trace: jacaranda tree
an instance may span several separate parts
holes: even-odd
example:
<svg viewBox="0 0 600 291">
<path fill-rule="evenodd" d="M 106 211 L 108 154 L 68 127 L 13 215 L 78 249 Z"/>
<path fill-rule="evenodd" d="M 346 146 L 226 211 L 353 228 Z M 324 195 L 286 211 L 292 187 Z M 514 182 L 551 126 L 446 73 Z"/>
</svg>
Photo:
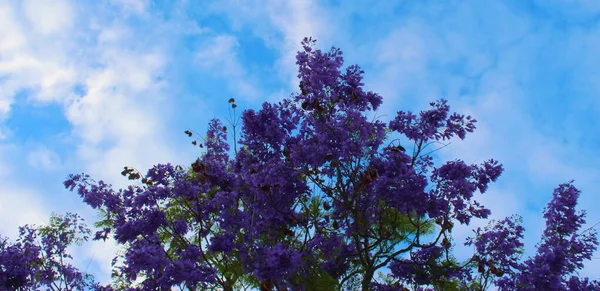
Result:
<svg viewBox="0 0 600 291">
<path fill-rule="evenodd" d="M 0 290 L 50 290 L 54 291 L 65 290 L 83 290 L 87 288 L 95 288 L 101 286 L 94 283 L 91 275 L 80 271 L 68 262 L 73 258 L 67 251 L 67 247 L 73 244 L 80 244 L 87 240 L 91 231 L 84 225 L 82 219 L 76 214 L 67 213 L 65 216 L 53 215 L 47 226 L 24 226 L 19 228 L 19 237 L 16 241 L 11 243 L 8 238 L 0 236 Z"/>
<path fill-rule="evenodd" d="M 122 174 L 141 183 L 117 191 L 103 181 L 95 182 L 87 174 L 70 175 L 64 186 L 77 192 L 86 203 L 102 214 L 94 240 L 113 237 L 122 247 L 122 252 L 115 260 L 113 275 L 116 281 L 110 286 L 93 286 L 100 290 L 171 290 L 174 286 L 186 290 L 237 290 L 253 288 L 263 290 L 484 290 L 493 284 L 502 290 L 600 290 L 599 282 L 578 277 L 576 273 L 591 256 L 598 243 L 594 229 L 582 230 L 585 213 L 575 211 L 579 191 L 570 183 L 559 185 L 544 213 L 547 227 L 533 257 L 523 260 L 523 228 L 517 215 L 478 229 L 465 244 L 474 246 L 475 256 L 461 262 L 452 255 L 452 229 L 457 224 L 468 225 L 473 218 L 488 219 L 490 211 L 475 200 L 476 194 L 483 194 L 502 173 L 502 165 L 493 159 L 474 166 L 457 159 L 436 165 L 432 154 L 452 138 L 462 139 L 475 129 L 475 119 L 451 112 L 446 100 L 431 102 L 431 108 L 416 114 L 401 110 L 389 123 L 368 117 L 382 105 L 382 96 L 363 90 L 363 71 L 355 65 L 343 69 L 342 51 L 332 48 L 328 53 L 314 48 L 315 41 L 307 37 L 302 43 L 304 49 L 297 54 L 299 92 L 277 103 L 264 103 L 260 110 L 245 110 L 241 116 L 240 138 L 235 118 L 227 125 L 216 119 L 210 122 L 206 136 L 191 142 L 203 149 L 202 155 L 187 168 L 166 164 L 156 165 L 144 175 L 126 166 Z M 185 132 L 190 137 L 199 136 L 191 131 Z M 12 272 L 7 265 L 0 272 Z M 235 99 L 229 103 L 235 111 Z M 228 142 L 229 131 L 234 133 Z"/>
</svg>

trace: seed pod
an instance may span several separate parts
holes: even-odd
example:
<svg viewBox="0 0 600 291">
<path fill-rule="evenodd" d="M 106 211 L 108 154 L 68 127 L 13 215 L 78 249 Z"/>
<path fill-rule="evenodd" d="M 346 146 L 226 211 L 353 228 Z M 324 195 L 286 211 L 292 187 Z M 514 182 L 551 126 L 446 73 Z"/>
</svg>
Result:
<svg viewBox="0 0 600 291">
<path fill-rule="evenodd" d="M 396 152 L 400 152 L 400 151 L 404 152 L 406 151 L 405 148 L 400 145 L 396 145 L 398 146 L 394 146 L 390 148 L 391 151 Z"/>
<path fill-rule="evenodd" d="M 479 261 L 478 264 L 478 272 L 480 273 L 484 273 L 485 271 L 485 267 L 483 262 L 481 261 Z"/>
<path fill-rule="evenodd" d="M 304 101 L 301 105 L 302 109 L 307 110 L 307 109 L 309 105 L 308 101 Z"/>
<path fill-rule="evenodd" d="M 446 238 L 444 237 L 441 243 L 441 244 L 447 251 L 451 246 L 451 245 L 450 241 Z"/>
<path fill-rule="evenodd" d="M 451 232 L 454 224 L 452 224 L 454 223 L 448 220 L 444 220 L 444 222 L 442 226 L 442 228 L 443 228 L 449 231 L 450 232 Z"/>
<path fill-rule="evenodd" d="M 273 291 L 273 285 L 269 280 L 265 280 L 261 283 L 260 287 L 260 291 Z"/>
<path fill-rule="evenodd" d="M 301 81 L 299 85 L 300 91 L 301 89 L 301 93 L 303 96 L 307 96 L 309 94 L 307 90 L 305 89 L 304 85 L 305 84 Z"/>
<path fill-rule="evenodd" d="M 204 171 L 206 167 L 205 166 L 200 160 L 201 159 L 197 159 L 192 165 L 192 170 L 193 168 L 194 172 L 199 173 Z"/>
<path fill-rule="evenodd" d="M 331 161 L 333 158 L 333 154 L 329 153 L 328 152 L 325 156 L 325 160 L 327 161 Z"/>
<path fill-rule="evenodd" d="M 295 235 L 294 231 L 290 230 L 289 228 L 285 228 L 284 230 L 284 234 L 288 236 L 293 236 Z"/>
</svg>

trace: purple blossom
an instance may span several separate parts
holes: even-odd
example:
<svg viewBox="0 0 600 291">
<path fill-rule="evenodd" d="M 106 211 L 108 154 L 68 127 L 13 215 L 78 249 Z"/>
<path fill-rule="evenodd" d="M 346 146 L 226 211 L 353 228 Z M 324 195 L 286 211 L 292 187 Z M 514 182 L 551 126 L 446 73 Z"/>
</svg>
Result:
<svg viewBox="0 0 600 291">
<path fill-rule="evenodd" d="M 42 288 L 57 288 L 67 290 L 85 290 L 93 285 L 93 279 L 91 275 L 81 272 L 68 262 L 72 259 L 66 248 L 73 243 L 79 243 L 88 239 L 90 231 L 83 223 L 81 218 L 75 214 L 68 213 L 63 216 L 52 216 L 49 225 L 40 227 L 26 225 L 19 228 L 19 237 L 13 244 L 6 238 L 0 237 L 0 290 L 38 290 Z"/>
<path fill-rule="evenodd" d="M 498 286 L 503 290 L 564 290 L 568 287 L 574 290 L 583 286 L 589 290 L 594 290 L 599 287 L 597 281 L 590 281 L 586 278 L 573 278 L 572 274 L 583 267 L 583 261 L 591 258 L 598 245 L 597 232 L 593 229 L 588 229 L 582 232 L 578 232 L 585 222 L 585 212 L 575 210 L 580 191 L 574 187 L 572 182 L 559 185 L 554 191 L 552 199 L 544 210 L 544 217 L 546 221 L 546 227 L 543 233 L 535 255 L 529 258 L 520 266 L 519 271 L 516 275 L 509 278 L 503 278 L 498 281 Z"/>
<path fill-rule="evenodd" d="M 426 142 L 432 139 L 437 140 L 446 140 L 452 138 L 455 134 L 461 139 L 465 138 L 466 132 L 473 132 L 476 120 L 467 115 L 467 117 L 454 113 L 448 117 L 449 107 L 446 100 L 443 99 L 429 104 L 434 108 L 426 111 L 421 111 L 418 116 L 410 112 L 398 111 L 396 118 L 389 123 L 389 128 L 407 136 L 410 140 Z"/>
<path fill-rule="evenodd" d="M 489 284 L 495 283 L 497 277 L 504 277 L 497 281 L 503 281 L 519 272 L 522 266 L 520 262 L 523 246 L 522 242 L 524 229 L 520 224 L 521 218 L 517 216 L 513 216 L 497 222 L 492 221 L 488 226 L 483 229 L 479 228 L 475 231 L 475 238 L 468 237 L 465 246 L 475 245 L 476 255 L 473 260 L 477 267 L 478 273 L 482 273 L 480 278 L 492 278 L 480 281 L 484 288 Z"/>
</svg>

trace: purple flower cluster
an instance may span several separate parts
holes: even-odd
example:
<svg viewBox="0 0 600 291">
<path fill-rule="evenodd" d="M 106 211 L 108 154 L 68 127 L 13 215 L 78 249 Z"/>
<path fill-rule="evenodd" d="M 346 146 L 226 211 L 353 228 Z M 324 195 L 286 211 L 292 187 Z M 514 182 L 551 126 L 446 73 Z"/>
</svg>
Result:
<svg viewBox="0 0 600 291">
<path fill-rule="evenodd" d="M 587 278 L 579 278 L 573 274 L 583 267 L 583 261 L 591 258 L 598 245 L 597 233 L 593 228 L 579 232 L 585 221 L 585 211 L 575 211 L 580 191 L 574 187 L 572 182 L 559 185 L 554 191 L 552 200 L 548 204 L 544 211 L 544 217 L 546 221 L 546 227 L 543 233 L 535 255 L 518 266 L 513 276 L 506 276 L 498 280 L 497 285 L 503 290 L 600 290 L 600 282 L 595 280 L 591 281 Z M 505 253 L 510 251 L 504 248 Z M 509 229 L 513 225 L 507 225 Z"/>
<path fill-rule="evenodd" d="M 71 189 L 75 188 L 85 201 L 95 201 L 91 206 L 100 209 L 106 218 L 100 223 L 106 227 L 95 235 L 95 239 L 106 238 L 112 231 L 117 242 L 129 245 L 122 257 L 123 264 L 117 267 L 117 274 L 128 282 L 133 282 L 142 276 L 143 280 L 141 288 L 145 290 L 163 289 L 183 284 L 187 286 L 205 286 L 215 282 L 215 269 L 201 259 L 206 254 L 200 247 L 192 242 L 190 232 L 207 232 L 201 222 L 206 214 L 204 204 L 190 199 L 197 196 L 200 190 L 200 186 L 188 180 L 188 176 L 181 168 L 168 165 L 158 165 L 148 171 L 144 178 L 145 186 L 131 186 L 125 190 L 115 191 L 101 181 L 94 185 L 86 175 L 71 175 L 64 185 Z M 218 153 L 211 152 L 213 157 L 220 157 Z M 194 223 L 201 224 L 194 228 Z M 202 234 L 197 239 L 203 239 Z"/>
<path fill-rule="evenodd" d="M 69 213 L 63 216 L 52 216 L 48 226 L 39 227 L 26 225 L 19 228 L 19 238 L 13 243 L 6 238 L 0 237 L 0 290 L 86 290 L 95 286 L 92 276 L 81 272 L 68 262 L 72 259 L 66 248 L 74 243 L 80 243 L 88 239 L 90 232 L 84 225 L 81 218 L 75 214 Z"/>
<path fill-rule="evenodd" d="M 513 216 L 502 220 L 496 223 L 492 221 L 488 226 L 483 229 L 479 228 L 475 230 L 475 238 L 468 237 L 465 245 L 469 246 L 473 244 L 477 255 L 473 257 L 473 261 L 476 266 L 478 275 L 480 274 L 478 282 L 483 289 L 495 282 L 495 278 L 504 276 L 506 278 L 513 276 L 518 273 L 521 267 L 520 259 L 523 252 L 523 244 L 522 242 L 524 229 L 520 224 L 521 218 L 517 216 Z"/>
<path fill-rule="evenodd" d="M 403 134 L 409 139 L 415 141 L 421 141 L 426 142 L 430 140 L 447 140 L 457 135 L 461 140 L 465 138 L 467 132 L 473 132 L 476 120 L 470 116 L 466 116 L 454 113 L 449 116 L 449 112 L 450 108 L 445 99 L 440 101 L 429 103 L 433 108 L 429 110 L 420 112 L 418 117 L 411 112 L 399 111 L 395 119 L 390 124 L 389 128 Z"/>
</svg>

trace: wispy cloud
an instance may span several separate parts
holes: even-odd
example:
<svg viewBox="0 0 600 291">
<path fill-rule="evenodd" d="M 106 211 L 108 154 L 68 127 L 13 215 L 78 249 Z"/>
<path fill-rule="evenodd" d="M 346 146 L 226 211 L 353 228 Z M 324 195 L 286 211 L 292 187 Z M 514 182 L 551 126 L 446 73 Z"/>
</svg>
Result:
<svg viewBox="0 0 600 291">
<path fill-rule="evenodd" d="M 201 68 L 206 71 L 211 71 L 217 73 L 227 80 L 228 87 L 233 90 L 241 93 L 241 95 L 250 100 L 256 100 L 262 92 L 258 89 L 257 85 L 252 82 L 257 80 L 250 76 L 243 64 L 241 64 L 238 55 L 238 51 L 240 47 L 239 43 L 235 37 L 231 35 L 218 35 L 208 39 L 197 52 L 195 62 Z"/>
<path fill-rule="evenodd" d="M 39 1 L 35 0 L 27 0 L 22 2 L 22 7 L 25 16 L 35 32 L 45 35 L 63 31 L 69 28 L 73 23 L 74 17 L 72 7 L 68 1 L 62 0 L 57 1 L 43 0 Z"/>
<path fill-rule="evenodd" d="M 29 152 L 28 156 L 28 160 L 31 167 L 37 168 L 41 168 L 45 170 L 50 170 L 59 167 L 60 162 L 60 157 L 53 151 L 43 146 L 39 146 L 39 147 Z"/>
<path fill-rule="evenodd" d="M 210 9 L 216 13 L 224 13 L 232 24 L 234 30 L 249 30 L 257 37 L 263 40 L 266 45 L 276 49 L 279 53 L 275 69 L 280 75 L 279 79 L 286 83 L 286 90 L 297 90 L 296 78 L 297 72 L 295 55 L 301 48 L 300 42 L 304 37 L 312 36 L 320 40 L 319 46 L 327 45 L 329 36 L 332 32 L 327 17 L 326 12 L 317 1 L 245 1 L 232 0 L 213 3 Z"/>
</svg>

